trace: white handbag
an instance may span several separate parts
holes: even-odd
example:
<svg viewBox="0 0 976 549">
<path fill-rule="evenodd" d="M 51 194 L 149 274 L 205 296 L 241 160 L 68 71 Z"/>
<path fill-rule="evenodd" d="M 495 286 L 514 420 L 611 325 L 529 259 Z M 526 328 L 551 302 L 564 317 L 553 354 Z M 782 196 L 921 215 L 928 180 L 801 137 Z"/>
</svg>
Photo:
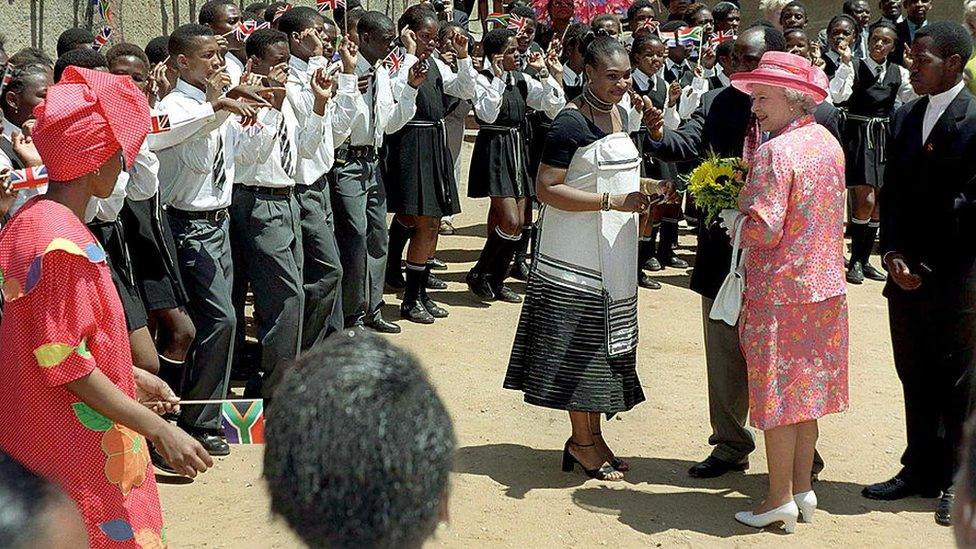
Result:
<svg viewBox="0 0 976 549">
<path fill-rule="evenodd" d="M 709 313 L 710 319 L 723 321 L 732 327 L 736 325 L 740 315 L 745 285 L 745 258 L 747 250 L 740 250 L 742 228 L 745 220 L 745 215 L 736 220 L 733 228 L 732 251 L 730 270 L 718 292 Z"/>
</svg>

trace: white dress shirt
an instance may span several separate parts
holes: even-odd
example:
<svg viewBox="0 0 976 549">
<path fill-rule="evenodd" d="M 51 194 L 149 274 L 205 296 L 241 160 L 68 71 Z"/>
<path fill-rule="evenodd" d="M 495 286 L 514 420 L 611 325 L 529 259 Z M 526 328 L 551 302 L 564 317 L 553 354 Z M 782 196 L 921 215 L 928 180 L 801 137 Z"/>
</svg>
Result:
<svg viewBox="0 0 976 549">
<path fill-rule="evenodd" d="M 230 87 L 232 88 L 239 85 L 244 72 L 246 68 L 245 64 L 240 61 L 232 52 L 228 51 L 225 55 L 225 59 L 226 71 L 230 77 L 231 82 Z"/>
<path fill-rule="evenodd" d="M 565 87 L 582 87 L 584 83 L 583 75 L 575 72 L 568 64 L 564 64 L 563 79 L 563 83 Z"/>
<path fill-rule="evenodd" d="M 635 69 L 632 74 L 634 84 L 641 89 L 658 92 L 657 87 L 659 83 L 659 79 L 663 79 L 663 73 L 660 72 L 652 78 L 639 69 Z M 665 92 L 665 102 L 663 112 L 665 126 L 671 129 L 675 129 L 680 126 L 681 120 L 676 107 L 668 104 L 667 92 Z"/>
<path fill-rule="evenodd" d="M 337 95 L 329 101 L 323 121 L 323 130 L 332 126 L 328 136 L 323 133 L 323 144 L 311 156 L 298 158 L 293 179 L 297 185 L 311 185 L 332 168 L 335 158 L 335 144 L 340 143 L 347 139 L 352 130 L 351 121 L 356 115 L 357 107 L 356 102 L 361 97 L 356 76 L 351 74 L 339 74 Z M 289 74 L 286 86 L 286 99 L 295 118 L 296 122 L 308 120 L 313 117 L 314 95 L 311 85 L 312 76 L 317 69 L 328 67 L 328 61 L 323 57 L 312 57 L 306 62 L 292 55 L 289 60 Z"/>
<path fill-rule="evenodd" d="M 201 112 L 209 112 L 206 122 L 189 135 L 178 135 L 183 138 L 176 143 L 166 142 L 167 147 L 158 149 L 160 194 L 163 203 L 177 209 L 191 211 L 210 211 L 225 208 L 230 205 L 234 174 L 235 138 L 238 133 L 229 127 L 238 122 L 223 111 L 215 113 L 204 92 L 179 78 L 174 88 L 157 106 L 158 110 L 169 115 L 172 124 L 178 124 L 186 119 L 198 117 Z M 222 143 L 224 182 L 220 187 L 215 185 L 213 170 L 218 151 L 218 146 Z"/>
<path fill-rule="evenodd" d="M 348 143 L 354 147 L 371 146 L 377 148 L 382 147 L 384 134 L 392 134 L 399 130 L 416 115 L 416 107 L 417 89 L 410 86 L 403 87 L 399 96 L 394 96 L 392 80 L 394 78 L 381 60 L 372 66 L 360 53 L 357 59 L 356 78 L 370 75 L 370 82 L 365 94 L 360 95 L 356 102 L 356 110 L 351 123 L 351 133 Z"/>
<path fill-rule="evenodd" d="M 929 99 L 923 119 L 921 140 L 923 144 L 928 141 L 930 135 L 937 122 L 945 112 L 950 104 L 958 95 L 965 85 L 965 81 L 961 81 L 945 92 L 933 95 L 928 95 Z"/>
<path fill-rule="evenodd" d="M 159 191 L 159 164 L 158 157 L 149 149 L 149 141 L 145 140 L 136 156 L 132 167 L 128 169 L 129 181 L 126 191 L 126 196 L 133 201 L 141 201 L 151 199 Z"/>
<path fill-rule="evenodd" d="M 9 216 L 13 216 L 19 208 L 23 206 L 27 201 L 36 196 L 46 193 L 47 184 L 36 187 L 28 188 L 18 191 L 17 195 L 8 213 Z M 3 119 L 3 132 L 0 138 L 4 139 L 12 148 L 12 135 L 15 133 L 22 133 L 21 128 L 12 124 L 9 120 Z M 9 158 L 0 150 L 0 169 L 13 167 L 12 159 Z"/>
<path fill-rule="evenodd" d="M 862 61 L 872 73 L 877 75 L 877 82 L 883 82 L 888 70 L 897 69 L 901 74 L 901 84 L 898 90 L 895 107 L 913 100 L 918 97 L 911 85 L 909 71 L 902 66 L 888 62 L 881 64 L 876 63 L 869 57 L 865 57 Z M 846 102 L 853 93 L 855 77 L 855 71 L 852 63 L 845 63 L 840 65 L 830 83 L 830 96 L 834 104 Z"/>
<path fill-rule="evenodd" d="M 333 158 L 333 145 L 330 113 L 326 110 L 325 116 L 313 112 L 300 124 L 289 101 L 285 100 L 280 111 L 268 108 L 261 108 L 258 117 L 261 128 L 255 131 L 240 128 L 237 140 L 235 183 L 261 187 L 284 188 L 295 186 L 294 175 L 301 160 L 320 160 L 326 157 Z M 277 134 L 282 121 L 289 141 L 288 160 L 291 167 L 291 174 L 284 170 L 283 147 Z"/>
<path fill-rule="evenodd" d="M 476 85 L 477 75 L 470 57 L 457 60 L 457 69 L 456 73 L 447 65 L 437 58 L 429 58 L 428 61 L 436 64 L 441 76 L 444 93 L 464 100 L 474 100 L 476 93 Z M 419 60 L 415 55 L 407 53 L 400 70 L 393 79 L 392 83 L 394 97 L 401 97 L 405 92 L 405 87 L 408 87 L 407 79 L 411 69 Z"/>
<path fill-rule="evenodd" d="M 476 96 L 473 103 L 475 112 L 480 120 L 488 124 L 493 124 L 497 119 L 502 105 L 503 95 L 506 91 L 507 83 L 514 83 L 515 76 L 513 72 L 506 72 L 503 76 L 490 79 L 485 74 L 478 74 L 476 82 Z M 541 81 L 532 76 L 523 74 L 527 89 L 526 103 L 529 108 L 543 112 L 551 118 L 555 118 L 565 105 L 566 101 L 565 95 L 558 83 L 551 75 Z"/>
<path fill-rule="evenodd" d="M 129 173 L 123 171 L 119 174 L 114 188 L 110 196 L 106 198 L 91 197 L 87 205 L 85 213 L 85 223 L 88 224 L 94 221 L 111 223 L 116 221 L 125 202 L 127 187 L 130 181 Z"/>
</svg>

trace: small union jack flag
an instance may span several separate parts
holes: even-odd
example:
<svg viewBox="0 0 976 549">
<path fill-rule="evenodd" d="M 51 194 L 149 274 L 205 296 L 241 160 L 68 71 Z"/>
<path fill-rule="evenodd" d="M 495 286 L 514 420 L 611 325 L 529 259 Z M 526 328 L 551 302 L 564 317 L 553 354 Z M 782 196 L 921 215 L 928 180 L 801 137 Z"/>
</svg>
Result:
<svg viewBox="0 0 976 549">
<path fill-rule="evenodd" d="M 277 8 L 273 17 L 273 21 L 276 21 L 282 16 L 294 7 L 290 4 L 286 4 L 278 8 Z"/>
<path fill-rule="evenodd" d="M 527 33 L 530 22 L 529 18 L 511 14 L 507 22 L 507 28 L 516 32 L 517 35 L 522 35 Z"/>
<path fill-rule="evenodd" d="M 259 23 L 254 20 L 247 20 L 239 23 L 234 29 L 234 35 L 238 41 L 243 42 L 247 40 L 250 36 L 252 34 L 258 30 L 266 29 L 271 27 L 270 23 L 264 22 Z"/>
<path fill-rule="evenodd" d="M 401 48 L 394 48 L 383 61 L 384 66 L 388 68 L 391 75 L 397 73 L 405 60 L 405 56 Z"/>
<path fill-rule="evenodd" d="M 9 176 L 12 187 L 15 190 L 37 187 L 48 183 L 48 171 L 45 165 L 36 167 L 31 167 L 19 170 L 15 170 L 11 171 Z"/>
<path fill-rule="evenodd" d="M 657 33 L 660 27 L 660 22 L 651 18 L 648 18 L 641 23 L 634 31 L 635 32 L 642 30 L 647 30 L 653 33 Z"/>
<path fill-rule="evenodd" d="M 170 130 L 171 126 L 168 114 L 159 114 L 151 117 L 151 123 L 150 134 L 159 134 Z"/>
<path fill-rule="evenodd" d="M 720 31 L 712 34 L 709 40 L 710 44 L 717 45 L 727 41 L 735 40 L 737 36 L 734 30 L 730 29 L 728 30 Z"/>
<path fill-rule="evenodd" d="M 94 50 L 98 50 L 108 44 L 111 35 L 113 31 L 112 27 L 107 25 L 102 27 L 101 31 L 99 33 L 95 38 L 95 40 L 92 46 Z"/>
<path fill-rule="evenodd" d="M 340 7 L 345 7 L 346 5 L 345 0 L 316 0 L 316 8 L 320 13 L 329 10 L 334 10 Z"/>
</svg>

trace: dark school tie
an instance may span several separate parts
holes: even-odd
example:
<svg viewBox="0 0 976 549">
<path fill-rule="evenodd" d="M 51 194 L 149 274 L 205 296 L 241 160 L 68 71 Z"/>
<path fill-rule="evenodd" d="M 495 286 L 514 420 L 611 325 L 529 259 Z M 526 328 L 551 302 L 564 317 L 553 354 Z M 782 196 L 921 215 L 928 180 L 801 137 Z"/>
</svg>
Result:
<svg viewBox="0 0 976 549">
<path fill-rule="evenodd" d="M 276 134 L 276 139 L 279 144 L 281 165 L 284 171 L 289 177 L 293 177 L 293 164 L 291 152 L 291 145 L 284 116 L 282 113 Z"/>
<path fill-rule="evenodd" d="M 226 181 L 226 177 L 224 161 L 224 144 L 222 132 L 218 130 L 218 138 L 217 149 L 213 164 L 212 175 L 213 187 L 217 193 L 221 192 Z"/>
</svg>

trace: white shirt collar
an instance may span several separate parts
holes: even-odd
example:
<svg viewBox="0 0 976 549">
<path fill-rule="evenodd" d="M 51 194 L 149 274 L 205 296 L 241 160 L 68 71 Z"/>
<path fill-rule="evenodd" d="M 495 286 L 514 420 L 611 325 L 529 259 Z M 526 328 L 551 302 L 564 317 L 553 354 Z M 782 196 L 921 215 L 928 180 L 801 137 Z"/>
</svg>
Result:
<svg viewBox="0 0 976 549">
<path fill-rule="evenodd" d="M 22 133 L 22 130 L 17 126 L 12 123 L 9 120 L 5 119 L 3 121 L 3 129 L 2 134 L 7 140 L 12 141 L 12 134 L 15 132 Z"/>
<path fill-rule="evenodd" d="M 951 88 L 941 93 L 933 95 L 929 95 L 929 102 L 926 110 L 937 109 L 943 112 L 948 106 L 957 96 L 961 91 L 966 83 L 962 80 Z"/>
<path fill-rule="evenodd" d="M 301 59 L 293 55 L 291 55 L 289 59 L 289 64 L 291 67 L 303 72 L 307 71 L 309 66 L 308 62 Z"/>
<path fill-rule="evenodd" d="M 179 91 L 185 95 L 202 103 L 206 101 L 206 93 L 198 88 L 188 83 L 181 78 L 178 79 L 174 90 Z"/>
<path fill-rule="evenodd" d="M 671 70 L 675 68 L 683 68 L 687 65 L 687 61 L 680 64 L 680 65 L 669 58 L 666 58 L 665 63 L 665 67 L 667 70 Z"/>
<path fill-rule="evenodd" d="M 635 85 L 642 89 L 648 90 L 652 90 L 654 86 L 654 81 L 640 69 L 635 69 L 632 73 L 632 77 Z"/>
<path fill-rule="evenodd" d="M 564 66 L 563 76 L 563 80 L 565 85 L 574 86 L 578 86 L 582 84 L 582 77 L 578 74 L 572 69 L 567 65 Z"/>
<path fill-rule="evenodd" d="M 239 68 L 242 72 L 245 68 L 245 64 L 238 59 L 232 52 L 228 51 L 225 55 L 225 62 L 232 64 Z"/>
<path fill-rule="evenodd" d="M 356 72 L 361 75 L 366 73 L 373 69 L 374 69 L 360 52 L 357 56 L 357 63 Z"/>
</svg>

